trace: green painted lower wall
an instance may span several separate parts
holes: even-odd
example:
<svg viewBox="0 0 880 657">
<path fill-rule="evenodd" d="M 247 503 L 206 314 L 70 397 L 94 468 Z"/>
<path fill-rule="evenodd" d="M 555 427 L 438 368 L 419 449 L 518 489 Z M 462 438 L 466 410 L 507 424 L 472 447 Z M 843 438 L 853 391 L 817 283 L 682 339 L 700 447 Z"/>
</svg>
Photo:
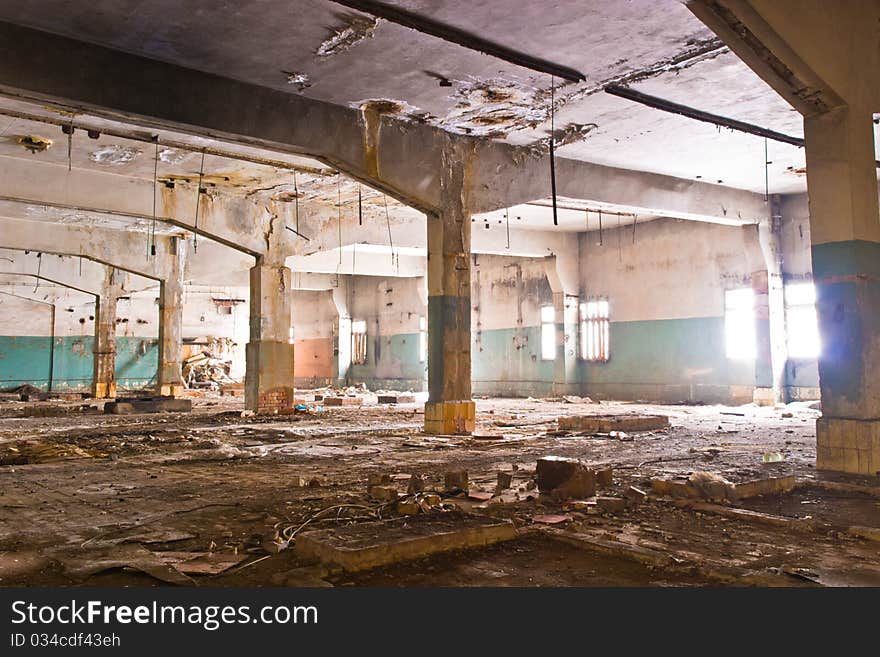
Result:
<svg viewBox="0 0 880 657">
<path fill-rule="evenodd" d="M 730 360 L 725 355 L 725 329 L 723 316 L 679 319 L 612 322 L 610 329 L 611 359 L 605 363 L 579 362 L 576 383 L 582 394 L 599 399 L 643 400 L 665 402 L 683 401 L 738 404 L 751 402 L 755 381 L 755 362 L 750 360 Z M 553 395 L 555 363 L 540 358 L 540 327 L 526 327 L 519 329 L 482 330 L 472 336 L 472 395 L 539 397 Z M 368 341 L 368 364 L 350 367 L 350 383 L 364 383 L 371 389 L 424 389 L 425 363 L 418 362 L 418 334 L 402 334 Z M 815 361 L 791 361 L 787 368 L 790 395 L 795 399 L 815 398 L 818 374 Z"/>
<path fill-rule="evenodd" d="M 483 330 L 473 336 L 472 343 L 472 392 L 476 395 L 519 396 L 546 396 L 551 394 L 553 385 L 555 362 L 541 360 L 541 327 L 524 327 L 520 329 L 505 329 Z"/>
<path fill-rule="evenodd" d="M 94 337 L 90 336 L 68 336 L 55 338 L 53 345 L 49 336 L 0 336 L 0 388 L 7 388 L 27 384 L 46 389 L 48 385 L 50 372 L 49 361 L 52 353 L 52 390 L 90 390 L 92 382 Z M 116 342 L 116 371 L 117 385 L 121 388 L 138 388 L 155 381 L 158 358 L 157 338 L 117 337 Z"/>
<path fill-rule="evenodd" d="M 365 383 L 370 390 L 386 389 L 424 391 L 427 385 L 427 363 L 419 361 L 419 333 L 407 333 L 388 336 L 372 336 L 368 337 L 367 363 L 362 365 L 352 365 L 349 369 L 349 380 L 350 384 Z"/>
<path fill-rule="evenodd" d="M 755 361 L 728 359 L 725 354 L 724 317 L 703 317 L 680 319 L 612 322 L 610 329 L 610 360 L 605 363 L 581 363 L 585 394 L 601 398 L 640 399 L 663 401 L 700 401 L 708 403 L 739 403 L 751 401 L 755 378 Z"/>
</svg>

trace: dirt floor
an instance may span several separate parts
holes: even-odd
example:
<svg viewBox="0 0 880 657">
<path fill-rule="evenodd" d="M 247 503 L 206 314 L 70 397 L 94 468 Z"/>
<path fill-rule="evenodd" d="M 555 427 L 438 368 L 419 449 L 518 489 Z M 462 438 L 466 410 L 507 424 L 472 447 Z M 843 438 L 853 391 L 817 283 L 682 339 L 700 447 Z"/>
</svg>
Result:
<svg viewBox="0 0 880 657">
<path fill-rule="evenodd" d="M 561 400 L 478 399 L 478 427 L 474 437 L 429 436 L 422 433 L 422 404 L 321 407 L 291 416 L 242 416 L 242 399 L 206 393 L 193 399 L 193 412 L 118 416 L 101 414 L 98 401 L 0 402 L 0 585 L 555 586 L 880 585 L 880 480 L 815 473 L 815 420 L 821 413 L 802 403 L 781 407 L 665 406 L 624 403 L 565 403 Z M 397 506 L 367 497 L 368 477 L 386 475 L 403 495 L 412 474 L 424 476 L 426 491 L 443 491 L 445 471 L 467 469 L 471 490 L 416 510 L 425 514 L 481 514 L 514 522 L 518 538 L 482 548 L 453 551 L 354 573 L 299 557 L 294 545 L 299 532 L 366 522 L 381 523 L 399 515 Z M 536 459 L 549 455 L 574 457 L 591 466 L 612 466 L 614 483 L 599 495 L 622 498 L 631 485 L 649 495 L 604 512 L 593 499 L 558 502 L 536 491 L 533 480 Z M 732 484 L 764 480 L 789 481 L 785 491 L 730 501 L 672 497 L 651 483 L 657 479 L 684 482 L 695 472 L 713 472 Z M 659 413 L 670 417 L 669 429 L 619 435 L 557 430 L 560 415 Z M 498 471 L 512 475 L 511 487 L 496 492 Z"/>
</svg>

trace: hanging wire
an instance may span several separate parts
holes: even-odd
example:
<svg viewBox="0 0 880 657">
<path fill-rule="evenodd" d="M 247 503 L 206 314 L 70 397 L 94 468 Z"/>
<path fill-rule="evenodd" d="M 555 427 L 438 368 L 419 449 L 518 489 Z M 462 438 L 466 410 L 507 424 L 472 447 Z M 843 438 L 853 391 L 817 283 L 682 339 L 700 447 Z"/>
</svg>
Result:
<svg viewBox="0 0 880 657">
<path fill-rule="evenodd" d="M 199 219 L 200 201 L 203 191 L 202 187 L 204 174 L 205 150 L 203 147 L 201 155 L 201 159 L 198 182 L 197 189 L 197 200 L 196 204 L 194 225 L 195 229 L 194 234 L 194 240 L 193 244 L 194 252 L 197 253 L 198 247 L 198 225 Z"/>
<path fill-rule="evenodd" d="M 296 228 L 297 234 L 300 230 L 299 223 L 299 197 L 297 181 L 296 173 L 296 169 L 293 170 L 294 189 L 295 211 L 295 222 Z"/>
<path fill-rule="evenodd" d="M 155 144 L 154 166 L 153 187 L 152 210 L 152 222 L 149 234 L 148 247 L 148 256 L 156 256 L 155 235 L 156 223 L 157 201 L 158 168 L 159 154 L 159 140 L 158 135 L 154 136 Z"/>
<path fill-rule="evenodd" d="M 363 217 L 362 194 L 362 188 L 360 184 L 358 186 L 358 220 L 359 226 L 363 226 Z"/>
<path fill-rule="evenodd" d="M 72 172 L 72 139 L 74 130 L 73 123 L 73 117 L 71 117 L 70 124 L 65 132 L 67 133 L 68 139 L 68 172 Z"/>
<path fill-rule="evenodd" d="M 391 230 L 389 210 L 388 211 L 387 195 L 383 194 L 385 215 L 389 239 L 389 244 L 391 252 L 392 266 L 396 265 L 395 264 L 395 254 Z M 399 272 L 399 258 L 397 261 L 398 274 Z"/>
<path fill-rule="evenodd" d="M 764 200 L 766 204 L 769 200 L 769 173 L 768 168 L 770 163 L 768 155 L 768 141 L 766 137 L 764 139 L 764 154 L 765 192 L 765 196 Z"/>
<path fill-rule="evenodd" d="M 603 231 L 602 216 L 602 212 L 600 208 L 598 211 L 599 237 L 599 245 L 602 246 L 603 244 Z"/>
<path fill-rule="evenodd" d="M 337 171 L 337 216 L 338 232 L 339 254 L 339 258 L 337 270 L 337 276 L 342 263 L 342 216 L 341 193 L 341 174 Z"/>
<path fill-rule="evenodd" d="M 36 281 L 35 286 L 33 292 L 37 292 L 40 282 L 40 278 L 42 259 L 42 253 L 37 253 L 38 264 L 36 276 Z"/>
<path fill-rule="evenodd" d="M 633 214 L 632 229 L 632 243 L 635 244 L 636 232 L 637 214 Z"/>
<path fill-rule="evenodd" d="M 617 223 L 618 245 L 618 250 L 619 262 L 622 262 L 622 233 L 620 227 L 620 219 L 621 215 L 617 212 Z"/>
<path fill-rule="evenodd" d="M 510 235 L 509 212 L 509 208 L 505 208 L 506 231 L 507 243 L 507 249 L 510 250 Z"/>
<path fill-rule="evenodd" d="M 551 103 L 550 114 L 551 124 L 550 147 L 550 172 L 553 220 L 554 226 L 558 226 L 557 201 L 556 184 L 555 159 L 555 76 L 551 76 Z"/>
</svg>

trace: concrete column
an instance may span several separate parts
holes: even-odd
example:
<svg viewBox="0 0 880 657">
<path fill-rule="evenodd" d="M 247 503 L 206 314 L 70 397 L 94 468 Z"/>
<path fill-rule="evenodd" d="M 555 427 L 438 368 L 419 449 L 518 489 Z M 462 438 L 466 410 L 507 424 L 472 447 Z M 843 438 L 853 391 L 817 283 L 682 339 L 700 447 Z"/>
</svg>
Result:
<svg viewBox="0 0 880 657">
<path fill-rule="evenodd" d="M 170 239 L 169 265 L 167 274 L 160 284 L 159 307 L 159 345 L 157 383 L 157 393 L 166 396 L 176 396 L 185 388 L 181 371 L 182 320 L 184 263 L 183 242 L 175 237 Z"/>
<path fill-rule="evenodd" d="M 117 307 L 117 300 L 123 294 L 121 272 L 112 267 L 107 266 L 101 294 L 96 298 L 95 325 L 95 334 L 93 352 L 93 379 L 92 392 L 94 399 L 116 398 L 117 388 L 115 376 L 115 350 Z"/>
<path fill-rule="evenodd" d="M 425 406 L 425 432 L 439 434 L 469 434 L 475 429 L 475 405 L 471 398 L 471 220 L 465 180 L 467 154 L 462 146 L 454 147 L 450 141 L 443 153 L 440 176 L 441 206 L 439 213 L 427 215 L 428 341 L 428 381 L 429 399 Z"/>
<path fill-rule="evenodd" d="M 872 475 L 880 471 L 880 303 L 880 216 L 875 162 L 871 107 L 867 105 L 850 106 L 805 118 L 806 151 L 813 266 L 822 349 L 819 364 L 823 416 L 817 422 L 817 468 Z"/>
<path fill-rule="evenodd" d="M 788 402 L 785 375 L 785 366 L 787 358 L 782 253 L 780 236 L 781 220 L 778 197 L 773 197 L 771 204 L 771 217 L 758 225 L 758 239 L 763 257 L 763 268 L 751 274 L 752 287 L 755 294 L 756 340 L 755 388 L 753 395 L 754 402 L 760 405 L 771 405 Z"/>
<path fill-rule="evenodd" d="M 245 408 L 262 413 L 290 413 L 294 404 L 294 345 L 291 339 L 291 270 L 283 265 L 283 259 L 274 260 L 262 256 L 250 271 L 250 340 L 246 347 Z"/>
</svg>

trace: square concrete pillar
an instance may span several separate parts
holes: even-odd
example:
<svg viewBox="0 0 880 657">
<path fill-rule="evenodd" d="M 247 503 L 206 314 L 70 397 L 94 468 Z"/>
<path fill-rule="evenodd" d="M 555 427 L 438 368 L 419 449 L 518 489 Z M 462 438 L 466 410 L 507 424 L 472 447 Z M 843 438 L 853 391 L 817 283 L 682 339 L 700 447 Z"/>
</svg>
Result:
<svg viewBox="0 0 880 657">
<path fill-rule="evenodd" d="M 429 399 L 425 407 L 425 432 L 439 434 L 465 434 L 473 432 L 475 425 L 475 407 L 471 397 L 471 221 L 464 178 L 468 154 L 465 146 L 448 146 L 443 155 L 440 176 L 442 204 L 440 213 L 427 216 L 428 273 L 428 379 Z"/>
<path fill-rule="evenodd" d="M 294 408 L 294 346 L 291 340 L 291 271 L 285 266 L 259 264 L 250 270 L 250 341 L 246 347 L 245 407 L 259 413 L 290 413 Z"/>
<path fill-rule="evenodd" d="M 880 220 L 874 152 L 871 107 L 859 109 L 846 107 L 805 119 L 813 268 L 817 297 L 817 310 L 822 347 L 819 364 L 823 416 L 817 423 L 817 468 L 873 476 L 880 470 L 880 315 Z"/>
</svg>

